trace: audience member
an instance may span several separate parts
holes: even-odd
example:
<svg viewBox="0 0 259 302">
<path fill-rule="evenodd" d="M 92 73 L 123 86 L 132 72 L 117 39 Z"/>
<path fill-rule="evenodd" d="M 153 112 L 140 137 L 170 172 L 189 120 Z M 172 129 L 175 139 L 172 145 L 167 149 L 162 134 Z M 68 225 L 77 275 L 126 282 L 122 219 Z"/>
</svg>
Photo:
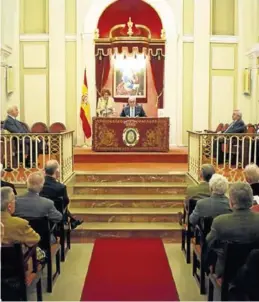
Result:
<svg viewBox="0 0 259 302">
<path fill-rule="evenodd" d="M 246 128 L 244 121 L 242 119 L 242 114 L 240 110 L 234 110 L 232 116 L 232 122 L 226 130 L 222 132 L 217 132 L 220 133 L 228 134 L 237 133 L 244 133 Z M 224 159 L 224 152 L 222 151 L 222 147 L 224 142 L 223 138 L 220 138 L 218 142 L 216 139 L 213 144 L 213 155 L 216 159 L 217 157 L 218 164 L 222 164 Z"/>
<path fill-rule="evenodd" d="M 39 195 L 50 199 L 53 200 L 55 205 L 57 209 L 60 209 L 59 202 L 62 203 L 64 208 L 68 206 L 69 202 L 69 198 L 67 193 L 67 189 L 66 185 L 63 184 L 58 181 L 59 176 L 60 176 L 59 168 L 59 163 L 55 160 L 51 160 L 46 163 L 45 170 L 45 180 L 44 185 Z M 77 220 L 76 220 L 68 210 L 67 213 L 68 217 L 70 218 L 71 228 L 74 229 L 83 223 L 83 221 Z"/>
<path fill-rule="evenodd" d="M 15 216 L 22 217 L 37 218 L 44 217 L 48 217 L 50 221 L 54 222 L 58 222 L 62 220 L 62 214 L 56 209 L 52 200 L 42 197 L 39 194 L 43 188 L 44 182 L 44 177 L 42 173 L 38 172 L 34 172 L 29 175 L 27 181 L 27 187 L 28 191 L 25 195 L 17 197 L 16 207 L 15 212 Z"/>
<path fill-rule="evenodd" d="M 28 221 L 18 217 L 11 216 L 15 210 L 15 196 L 12 189 L 8 187 L 1 188 L 1 216 L 2 222 L 4 226 L 4 234 L 2 240 L 2 244 L 23 243 L 28 246 L 32 246 L 39 242 L 40 236 L 29 226 Z"/>
<path fill-rule="evenodd" d="M 7 114 L 8 114 L 6 119 L 4 122 L 3 128 L 11 133 L 28 133 L 28 129 L 25 127 L 23 123 L 22 123 L 16 119 L 19 114 L 19 111 L 17 106 L 12 106 L 7 110 Z M 36 157 L 36 145 L 38 142 L 38 152 L 39 154 L 40 147 L 39 140 L 31 140 L 27 137 L 24 141 L 26 150 L 24 151 L 28 154 L 26 160 L 25 158 L 25 163 L 26 167 L 30 167 L 30 161 L 32 160 L 33 165 L 35 165 Z M 23 150 L 22 140 L 18 140 L 20 149 L 19 156 L 19 162 L 23 162 L 24 155 Z M 31 153 L 32 154 L 32 158 L 30 158 Z"/>
<path fill-rule="evenodd" d="M 193 199 L 198 200 L 203 198 L 208 197 L 211 195 L 210 187 L 209 186 L 209 182 L 212 176 L 215 172 L 215 170 L 213 166 L 209 164 L 203 164 L 201 168 L 200 175 L 201 181 L 199 184 L 195 185 L 188 186 L 187 191 L 187 197 L 185 201 L 185 205 L 187 209 L 188 207 L 188 203 L 190 199 Z"/>
<path fill-rule="evenodd" d="M 0 242 L 1 244 L 4 236 L 4 226 L 2 222 L 0 222 L 1 229 L 0 238 L 1 238 Z"/>
<path fill-rule="evenodd" d="M 1 187 L 8 187 L 12 188 L 13 191 L 16 196 L 17 194 L 15 187 L 12 183 L 2 180 L 2 178 L 4 175 L 4 171 L 2 163 L 0 163 L 0 168 L 1 178 L 0 183 Z"/>
<path fill-rule="evenodd" d="M 255 164 L 251 164 L 246 166 L 244 172 L 246 180 L 250 185 L 253 191 L 253 196 L 259 196 L 259 167 Z"/>
<path fill-rule="evenodd" d="M 258 230 L 259 224 L 259 213 L 254 213 L 250 210 L 253 200 L 253 193 L 249 184 L 240 182 L 238 182 L 231 185 L 229 193 L 230 199 L 230 206 L 234 211 L 230 214 L 224 214 L 216 217 L 213 221 L 210 233 L 207 236 L 207 240 L 209 251 L 213 250 L 217 253 L 216 274 L 217 276 L 221 276 L 223 272 L 224 255 L 222 247 L 222 242 L 231 241 L 242 243 L 249 243 L 259 240 L 259 234 Z"/>
<path fill-rule="evenodd" d="M 228 180 L 223 176 L 219 174 L 214 174 L 211 178 L 209 182 L 210 192 L 211 190 L 211 196 L 209 197 L 198 200 L 198 201 L 194 210 L 190 216 L 190 221 L 192 225 L 196 225 L 201 217 L 215 217 L 219 215 L 228 213 L 231 211 L 229 205 L 229 201 L 225 194 L 228 189 Z"/>
</svg>

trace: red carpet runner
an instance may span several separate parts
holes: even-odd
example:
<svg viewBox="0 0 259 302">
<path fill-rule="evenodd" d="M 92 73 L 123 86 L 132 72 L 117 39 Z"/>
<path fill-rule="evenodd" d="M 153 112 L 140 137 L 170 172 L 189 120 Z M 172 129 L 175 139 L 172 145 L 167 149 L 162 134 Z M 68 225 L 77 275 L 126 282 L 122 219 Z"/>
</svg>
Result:
<svg viewBox="0 0 259 302">
<path fill-rule="evenodd" d="M 96 239 L 89 267 L 81 297 L 81 301 L 179 301 L 178 295 L 166 255 L 162 240 L 158 239 Z"/>
</svg>

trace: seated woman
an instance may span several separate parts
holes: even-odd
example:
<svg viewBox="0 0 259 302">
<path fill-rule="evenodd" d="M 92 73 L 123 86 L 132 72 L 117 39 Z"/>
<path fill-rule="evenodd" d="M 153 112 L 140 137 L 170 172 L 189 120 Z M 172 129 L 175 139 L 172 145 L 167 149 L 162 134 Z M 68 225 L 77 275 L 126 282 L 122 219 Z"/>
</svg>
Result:
<svg viewBox="0 0 259 302">
<path fill-rule="evenodd" d="M 115 112 L 114 104 L 114 100 L 111 95 L 111 92 L 107 89 L 103 89 L 101 93 L 101 97 L 98 99 L 97 110 L 96 110 L 99 117 L 108 117 L 112 116 Z"/>
</svg>

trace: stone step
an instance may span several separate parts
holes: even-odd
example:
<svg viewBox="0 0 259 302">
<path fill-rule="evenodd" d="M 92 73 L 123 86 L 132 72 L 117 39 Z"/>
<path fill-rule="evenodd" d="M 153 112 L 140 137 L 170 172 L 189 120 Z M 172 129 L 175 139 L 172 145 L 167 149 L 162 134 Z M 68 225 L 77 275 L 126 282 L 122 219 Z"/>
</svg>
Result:
<svg viewBox="0 0 259 302">
<path fill-rule="evenodd" d="M 185 195 L 175 194 L 177 195 L 171 195 L 153 194 L 149 195 L 139 194 L 132 194 L 128 195 L 124 194 L 122 195 L 114 194 L 100 195 L 91 194 L 87 195 L 71 195 L 70 198 L 71 203 L 71 207 L 78 208 L 95 208 L 99 207 L 104 208 L 104 207 L 109 208 L 165 208 L 182 207 L 183 201 L 185 199 Z"/>
<path fill-rule="evenodd" d="M 103 182 L 99 183 L 93 182 L 79 182 L 74 184 L 73 194 L 185 194 L 187 185 L 186 183 L 182 183 L 164 182 L 166 183 L 158 182 Z"/>
<path fill-rule="evenodd" d="M 140 182 L 138 183 L 145 182 L 177 182 L 185 183 L 188 179 L 185 173 L 181 172 L 163 173 L 137 173 L 139 174 L 133 173 L 95 173 L 88 173 L 81 171 L 83 172 L 77 172 L 75 178 L 75 183 L 86 182 L 92 182 L 96 183 L 105 182 Z"/>
<path fill-rule="evenodd" d="M 167 240 L 171 242 L 180 242 L 181 234 L 181 226 L 177 223 L 152 222 L 140 223 L 115 223 L 100 222 L 96 223 L 90 222 L 92 223 L 84 223 L 72 232 L 72 238 L 73 242 L 90 242 L 96 238 L 128 238 L 132 237 L 137 238 L 150 238 L 159 237 Z"/>
<path fill-rule="evenodd" d="M 174 208 L 70 208 L 71 213 L 77 217 L 77 219 L 82 219 L 86 222 L 179 222 L 178 213 L 182 211 L 182 207 L 176 207 Z"/>
</svg>

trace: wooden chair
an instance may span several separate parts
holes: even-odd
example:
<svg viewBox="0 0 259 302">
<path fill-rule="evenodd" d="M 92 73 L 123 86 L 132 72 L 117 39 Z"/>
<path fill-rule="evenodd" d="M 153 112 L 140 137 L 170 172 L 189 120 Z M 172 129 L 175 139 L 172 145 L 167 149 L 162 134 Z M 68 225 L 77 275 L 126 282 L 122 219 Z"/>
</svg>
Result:
<svg viewBox="0 0 259 302">
<path fill-rule="evenodd" d="M 42 196 L 51 199 L 54 203 L 56 208 L 63 216 L 63 217 L 62 221 L 57 224 L 56 235 L 60 237 L 61 253 L 61 261 L 64 263 L 67 252 L 70 250 L 71 246 L 71 229 L 68 223 L 67 216 L 67 211 L 68 211 L 67 207 L 64 208 L 63 200 L 60 198 L 53 199 L 46 195 L 40 195 Z"/>
<path fill-rule="evenodd" d="M 182 228 L 182 244 L 181 248 L 184 253 L 185 253 L 186 257 L 186 261 L 187 263 L 191 263 L 191 238 L 193 237 L 193 233 L 190 222 L 189 223 L 189 218 L 195 207 L 197 202 L 197 200 L 191 199 L 189 201 L 188 210 L 187 212 L 184 208 L 184 215 L 186 223 L 183 223 Z"/>
<path fill-rule="evenodd" d="M 58 133 L 63 132 L 67 130 L 65 125 L 64 124 L 59 122 L 56 122 L 52 124 L 49 128 L 49 132 L 52 133 Z"/>
<path fill-rule="evenodd" d="M 221 297 L 220 301 L 228 301 L 229 288 L 235 277 L 239 269 L 244 265 L 249 254 L 253 249 L 259 249 L 259 242 L 247 243 L 249 244 L 234 243 L 228 242 L 230 243 L 225 243 L 224 248 L 224 271 L 222 277 L 218 278 L 215 274 L 215 267 L 211 267 L 209 275 L 209 286 L 208 301 L 213 301 L 214 295 L 214 289 L 219 289 Z"/>
<path fill-rule="evenodd" d="M 50 223 L 47 217 L 38 218 L 22 217 L 23 218 L 27 220 L 32 228 L 40 235 L 41 239 L 38 246 L 46 252 L 47 264 L 47 291 L 51 293 L 52 291 L 53 285 L 56 279 L 60 273 L 60 246 L 59 242 L 52 244 L 51 243 L 51 233 L 52 235 L 54 230 L 56 226 L 55 223 L 51 229 L 50 227 Z M 53 275 L 52 263 L 52 260 L 55 256 L 56 262 L 56 271 Z"/>
<path fill-rule="evenodd" d="M 1 245 L 1 280 L 2 290 L 1 297 L 3 301 L 17 300 L 28 301 L 27 291 L 32 288 L 36 286 L 37 297 L 37 301 L 42 301 L 42 287 L 41 285 L 42 269 L 41 265 L 37 263 L 36 254 L 36 246 L 32 247 L 23 255 L 22 244 L 15 244 L 13 245 Z M 29 263 L 32 259 L 32 269 L 31 273 L 28 269 Z"/>
<path fill-rule="evenodd" d="M 205 282 L 205 274 L 206 270 L 205 257 L 207 249 L 206 242 L 206 237 L 207 235 L 210 231 L 213 219 L 212 217 L 202 217 L 199 222 L 196 226 L 195 228 L 194 237 L 192 241 L 193 251 L 193 275 L 199 284 L 200 290 L 200 294 L 204 294 L 206 293 Z M 199 272 L 198 274 L 198 270 L 199 268 Z"/>
<path fill-rule="evenodd" d="M 38 122 L 34 123 L 31 129 L 31 133 L 48 133 L 48 128 L 46 124 L 42 122 Z"/>
</svg>

